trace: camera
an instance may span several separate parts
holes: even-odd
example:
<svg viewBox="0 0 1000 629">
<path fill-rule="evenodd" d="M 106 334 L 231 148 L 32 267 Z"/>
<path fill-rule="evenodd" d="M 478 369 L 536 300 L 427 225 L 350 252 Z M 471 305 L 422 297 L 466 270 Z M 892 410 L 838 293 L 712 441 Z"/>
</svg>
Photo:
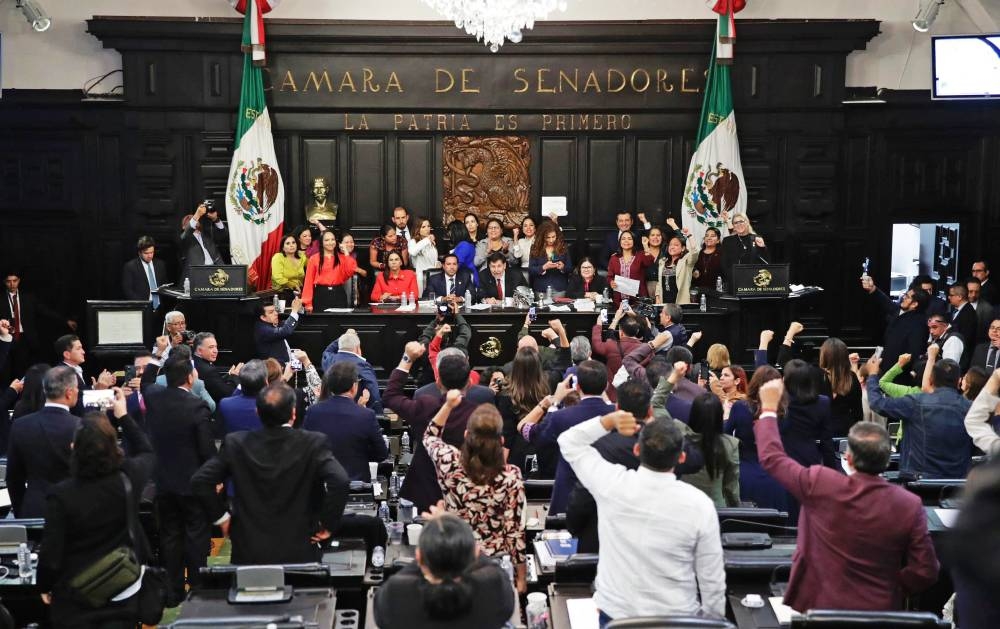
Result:
<svg viewBox="0 0 1000 629">
<path fill-rule="evenodd" d="M 455 318 L 450 304 L 446 303 L 441 303 L 437 305 L 437 319 L 439 323 L 447 323 L 449 324 L 454 323 Z"/>
<path fill-rule="evenodd" d="M 651 298 L 638 298 L 632 310 L 638 316 L 654 321 L 658 315 L 658 311 Z"/>
<path fill-rule="evenodd" d="M 182 339 L 182 342 L 187 343 L 192 343 L 194 340 L 197 333 L 193 331 L 189 330 L 185 330 L 179 333 Z"/>
<path fill-rule="evenodd" d="M 214 200 L 210 199 L 204 199 L 201 204 L 205 207 L 208 213 L 214 212 Z"/>
</svg>

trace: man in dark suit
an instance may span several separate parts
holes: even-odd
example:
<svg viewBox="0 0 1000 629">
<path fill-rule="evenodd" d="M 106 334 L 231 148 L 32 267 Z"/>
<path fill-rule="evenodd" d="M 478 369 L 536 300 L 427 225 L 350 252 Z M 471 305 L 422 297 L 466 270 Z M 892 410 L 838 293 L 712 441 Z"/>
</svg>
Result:
<svg viewBox="0 0 1000 629">
<path fill-rule="evenodd" d="M 926 313 L 928 317 L 935 314 L 947 314 L 949 309 L 948 302 L 939 297 L 937 287 L 935 282 L 929 275 L 917 275 L 911 282 L 909 288 L 919 288 L 926 292 L 929 296 L 926 308 Z"/>
<path fill-rule="evenodd" d="M 218 416 L 222 420 L 224 434 L 241 431 L 254 430 L 262 427 L 256 408 L 256 396 L 267 384 L 267 369 L 263 360 L 253 359 L 244 364 L 238 376 L 240 386 L 231 396 L 222 400 L 218 407 Z"/>
<path fill-rule="evenodd" d="M 225 260 L 218 248 L 217 243 L 223 242 L 227 236 L 225 225 L 219 216 L 218 209 L 214 207 L 209 208 L 203 203 L 198 206 L 194 215 L 185 216 L 181 226 L 183 230 L 180 238 L 181 264 L 183 270 L 182 277 L 189 278 L 189 270 L 192 265 L 219 264 L 226 264 Z"/>
<path fill-rule="evenodd" d="M 885 364 L 894 364 L 903 353 L 918 356 L 925 353 L 927 344 L 927 308 L 930 295 L 918 286 L 911 286 L 901 297 L 898 303 L 894 302 L 883 292 L 877 288 L 871 278 L 862 278 L 862 288 L 874 298 L 883 314 L 886 326 L 883 343 L 884 349 L 882 357 Z M 896 381 L 905 384 L 913 383 L 910 375 L 905 373 Z"/>
<path fill-rule="evenodd" d="M 972 278 L 965 282 L 968 293 L 968 299 L 969 303 L 976 312 L 977 322 L 977 333 L 976 342 L 979 343 L 987 340 L 987 330 L 991 322 L 994 318 L 994 308 L 991 303 L 982 298 L 982 285 L 978 279 Z"/>
<path fill-rule="evenodd" d="M 336 460 L 343 466 L 351 480 L 369 481 L 370 477 L 369 462 L 380 462 L 386 459 L 389 453 L 382 433 L 373 411 L 354 402 L 358 392 L 358 374 L 355 364 L 348 362 L 337 362 L 324 375 L 324 386 L 329 395 L 326 400 L 316 403 L 307 410 L 303 429 L 324 433 L 327 437 L 329 446 Z"/>
<path fill-rule="evenodd" d="M 237 385 L 236 379 L 242 367 L 242 363 L 235 365 L 224 375 L 219 373 L 214 364 L 218 357 L 218 343 L 213 333 L 207 332 L 201 332 L 195 336 L 193 362 L 199 378 L 204 382 L 207 392 L 218 405 L 223 399 L 232 395 Z"/>
<path fill-rule="evenodd" d="M 637 216 L 642 226 L 642 230 L 633 230 L 634 223 L 630 212 L 623 210 L 616 213 L 616 230 L 606 235 L 598 262 L 600 268 L 605 269 L 612 254 L 618 251 L 619 247 L 619 240 L 622 233 L 628 231 L 632 231 L 636 238 L 636 249 L 641 249 L 641 245 L 640 238 L 652 228 L 652 225 L 648 222 L 644 213 L 639 213 Z"/>
<path fill-rule="evenodd" d="M 486 403 L 495 404 L 495 392 L 488 386 L 467 384 L 463 390 L 463 398 L 476 405 Z M 414 398 L 421 396 L 431 397 L 443 404 L 447 390 L 442 390 L 438 381 L 434 381 L 417 389 L 414 393 Z M 467 357 L 467 353 L 456 347 L 449 347 L 438 353 L 435 371 L 439 368 L 442 360 L 450 355 Z"/>
<path fill-rule="evenodd" d="M 62 316 L 54 310 L 37 300 L 35 296 L 20 290 L 20 272 L 12 270 L 6 273 L 4 280 L 6 289 L 5 299 L 0 300 L 0 319 L 8 320 L 11 324 L 11 330 L 15 343 L 11 348 L 10 363 L 10 375 L 21 376 L 30 365 L 40 361 L 49 362 L 49 345 L 43 345 L 43 321 L 62 325 L 74 332 L 77 328 L 77 321 Z"/>
<path fill-rule="evenodd" d="M 523 274 L 518 270 L 508 269 L 506 257 L 500 252 L 496 252 L 487 256 L 489 274 L 480 274 L 479 301 L 492 304 L 502 304 L 505 298 L 513 297 L 515 289 L 519 286 L 525 285 Z"/>
<path fill-rule="evenodd" d="M 295 392 L 282 382 L 265 387 L 258 395 L 256 403 L 263 429 L 228 434 L 220 452 L 194 473 L 190 485 L 201 500 L 209 519 L 217 523 L 232 540 L 232 564 L 273 564 L 318 562 L 322 552 L 317 542 L 328 539 L 339 523 L 347 500 L 349 480 L 343 468 L 331 454 L 324 435 L 309 431 L 291 429 L 295 413 Z M 230 479 L 234 481 L 235 491 L 231 518 L 215 491 L 216 485 Z"/>
<path fill-rule="evenodd" d="M 1000 317 L 996 317 L 991 322 L 987 330 L 988 340 L 977 345 L 973 353 L 971 364 L 972 367 L 978 367 L 984 369 L 989 376 L 995 369 L 1000 368 Z"/>
<path fill-rule="evenodd" d="M 78 380 L 78 389 L 81 393 L 78 397 L 75 405 L 70 410 L 74 415 L 82 416 L 84 412 L 83 396 L 82 391 L 87 390 L 103 390 L 113 387 L 115 383 L 115 376 L 105 369 L 96 378 L 91 377 L 89 384 L 83 374 L 82 366 L 85 360 L 85 351 L 79 338 L 74 335 L 65 335 L 57 339 L 54 345 L 55 352 L 62 358 L 62 363 L 73 370 Z"/>
<path fill-rule="evenodd" d="M 782 380 L 773 380 L 760 388 L 761 415 L 754 428 L 760 462 L 766 472 L 788 490 L 802 505 L 797 548 L 787 590 L 784 596 L 785 603 L 799 612 L 815 609 L 902 610 L 903 596 L 923 590 L 936 582 L 939 566 L 927 527 L 925 513 L 919 497 L 886 481 L 880 475 L 888 466 L 890 455 L 890 437 L 882 427 L 870 422 L 857 422 L 849 432 L 845 467 L 847 475 L 820 465 L 804 467 L 785 453 L 779 433 L 777 412 L 784 389 Z"/>
<path fill-rule="evenodd" d="M 604 364 L 594 360 L 584 360 L 577 366 L 575 387 L 568 387 L 564 382 L 557 386 L 552 402 L 553 406 L 558 406 L 566 395 L 574 389 L 580 393 L 580 400 L 576 405 L 549 412 L 544 421 L 528 429 L 528 441 L 535 444 L 541 453 L 555 445 L 557 456 L 555 479 L 549 509 L 550 514 L 564 513 L 568 504 L 570 492 L 577 482 L 576 476 L 558 451 L 557 440 L 562 433 L 585 420 L 605 415 L 615 410 L 614 405 L 609 404 L 601 397 L 607 386 L 608 374 Z"/>
<path fill-rule="evenodd" d="M 961 363 L 963 370 L 967 369 L 971 359 L 972 351 L 977 341 L 979 324 L 975 309 L 968 302 L 968 293 L 966 285 L 960 282 L 952 285 L 948 290 L 948 301 L 953 311 L 950 316 L 952 330 L 961 334 L 964 341 L 964 348 Z"/>
<path fill-rule="evenodd" d="M 291 353 L 288 340 L 294 332 L 299 321 L 299 313 L 302 302 L 297 296 L 291 303 L 291 312 L 284 323 L 279 326 L 279 314 L 271 303 L 261 302 L 254 310 L 259 319 L 255 324 L 255 341 L 257 357 L 263 359 L 274 358 L 283 365 L 289 361 Z"/>
<path fill-rule="evenodd" d="M 989 265 L 984 259 L 973 262 L 971 270 L 972 276 L 979 280 L 981 284 L 981 299 L 982 299 L 994 306 L 1000 306 L 1000 293 L 990 277 L 991 276 Z"/>
<path fill-rule="evenodd" d="M 631 351 L 644 344 L 639 337 L 641 329 L 637 317 L 633 314 L 623 314 L 620 309 L 615 316 L 615 324 L 619 321 L 617 333 L 618 338 L 603 339 L 603 325 L 599 314 L 597 321 L 592 329 L 591 344 L 594 354 L 604 357 L 608 368 L 609 380 L 607 392 L 610 400 L 614 402 L 616 393 L 613 383 L 616 374 L 623 363 L 624 356 L 628 355 Z"/>
<path fill-rule="evenodd" d="M 355 365 L 364 390 L 368 392 L 368 398 L 366 406 L 377 414 L 382 413 L 383 404 L 377 378 L 372 366 L 362 355 L 359 337 L 353 329 L 349 329 L 324 350 L 321 363 L 324 373 L 335 364 L 339 362 L 348 362 Z"/>
<path fill-rule="evenodd" d="M 15 518 L 40 518 L 45 516 L 46 497 L 49 487 L 70 476 L 70 446 L 80 420 L 69 412 L 75 406 L 80 393 L 76 373 L 68 366 L 57 366 L 47 371 L 43 379 L 43 389 L 46 399 L 45 406 L 40 410 L 20 418 L 12 425 L 7 455 L 6 483 L 9 490 Z"/>
<path fill-rule="evenodd" d="M 192 493 L 191 476 L 215 454 L 211 423 L 211 413 L 206 403 L 190 391 L 197 375 L 189 360 L 181 356 L 171 356 L 162 367 L 168 385 L 147 384 L 143 391 L 146 407 L 146 424 L 156 455 L 157 462 L 154 478 L 156 485 L 156 505 L 160 527 L 161 556 L 167 573 L 169 586 L 168 606 L 176 606 L 184 597 L 185 569 L 188 583 L 195 587 L 199 581 L 199 568 L 205 566 L 210 546 L 210 526 L 201 505 Z"/>
<path fill-rule="evenodd" d="M 0 319 L 0 371 L 2 371 L 6 365 L 10 352 L 11 347 L 13 343 L 13 336 L 11 333 L 11 323 L 5 319 Z"/>
<path fill-rule="evenodd" d="M 467 290 L 472 294 L 473 299 L 475 299 L 477 289 L 472 280 L 470 273 L 465 269 L 459 269 L 458 257 L 449 253 L 442 262 L 442 273 L 431 275 L 427 281 L 423 296 L 427 300 L 431 292 L 438 296 L 460 303 L 464 302 L 464 295 Z"/>
<path fill-rule="evenodd" d="M 406 344 L 404 354 L 398 366 L 393 370 L 386 387 L 384 399 L 386 407 L 393 410 L 409 424 L 411 441 L 414 445 L 414 455 L 400 496 L 410 500 L 423 512 L 443 497 L 438 484 L 434 465 L 422 444 L 422 439 L 427 426 L 441 406 L 440 399 L 429 396 L 419 396 L 409 399 L 404 390 L 412 364 L 426 351 L 419 342 L 412 341 Z M 463 389 L 468 381 L 470 368 L 468 360 L 464 356 L 450 355 L 443 358 L 440 362 L 436 381 L 442 390 Z M 463 398 L 459 405 L 451 412 L 442 437 L 448 443 L 457 447 L 462 445 L 469 416 L 477 406 Z"/>
<path fill-rule="evenodd" d="M 122 274 L 122 289 L 125 299 L 137 301 L 149 301 L 153 310 L 158 310 L 160 303 L 159 296 L 151 291 L 167 282 L 166 269 L 164 263 L 158 259 L 154 259 L 155 253 L 155 240 L 149 236 L 141 236 L 137 243 L 137 257 L 133 258 L 124 264 Z"/>
</svg>

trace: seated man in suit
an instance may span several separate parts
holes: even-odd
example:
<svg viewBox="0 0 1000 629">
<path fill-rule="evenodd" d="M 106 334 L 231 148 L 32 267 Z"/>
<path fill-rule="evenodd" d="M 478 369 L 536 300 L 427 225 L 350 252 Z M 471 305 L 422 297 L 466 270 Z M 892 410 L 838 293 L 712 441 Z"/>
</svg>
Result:
<svg viewBox="0 0 1000 629">
<path fill-rule="evenodd" d="M 142 391 L 146 405 L 146 425 L 156 456 L 157 463 L 154 478 L 156 486 L 156 505 L 160 526 L 161 557 L 167 573 L 169 606 L 176 606 L 185 596 L 185 572 L 192 588 L 199 583 L 199 568 L 205 566 L 210 546 L 210 527 L 203 510 L 193 494 L 191 479 L 196 470 L 216 453 L 211 427 L 211 413 L 206 403 L 192 393 L 191 388 L 197 376 L 190 360 L 176 353 L 164 365 L 162 371 L 166 377 L 167 387 L 148 383 Z"/>
<path fill-rule="evenodd" d="M 308 408 L 303 428 L 325 434 L 330 448 L 338 462 L 343 466 L 351 480 L 369 481 L 370 477 L 368 462 L 380 462 L 386 459 L 389 453 L 374 412 L 355 401 L 359 388 L 357 368 L 354 363 L 343 361 L 333 364 L 324 375 L 324 388 L 328 397 Z"/>
<path fill-rule="evenodd" d="M 227 434 L 221 451 L 193 474 L 191 484 L 210 520 L 217 523 L 232 540 L 232 564 L 265 564 L 306 563 L 320 561 L 322 551 L 317 542 L 328 539 L 339 523 L 347 500 L 349 480 L 344 470 L 329 450 L 326 436 L 311 431 L 291 429 L 295 413 L 295 392 L 283 383 L 275 383 L 258 392 L 256 405 L 263 427 L 257 430 Z M 235 491 L 232 513 L 228 513 L 215 490 L 217 483 L 234 480 Z"/>
<path fill-rule="evenodd" d="M 992 320 L 987 329 L 987 340 L 977 345 L 973 353 L 971 364 L 974 367 L 979 367 L 985 370 L 987 374 L 991 374 L 996 368 L 1000 367 L 1000 316 Z"/>
<path fill-rule="evenodd" d="M 330 344 L 324 351 L 321 363 L 324 373 L 333 365 L 339 362 L 350 362 L 356 366 L 362 384 L 362 388 L 369 394 L 366 406 L 377 414 L 382 414 L 383 406 L 378 381 L 372 366 L 362 355 L 360 340 L 354 329 L 348 329 L 344 334 Z"/>
<path fill-rule="evenodd" d="M 479 301 L 491 304 L 502 305 L 505 298 L 512 298 L 517 287 L 525 285 L 523 274 L 518 270 L 508 268 L 506 257 L 500 252 L 494 252 L 487 257 L 489 271 L 489 275 L 481 274 L 480 278 Z"/>
<path fill-rule="evenodd" d="M 459 268 L 458 258 L 453 253 L 444 257 L 442 264 L 442 273 L 431 275 L 427 281 L 423 296 L 424 299 L 429 299 L 429 295 L 432 293 L 439 297 L 443 297 L 452 302 L 463 303 L 465 291 L 469 291 L 475 300 L 477 289 L 468 270 Z"/>
<path fill-rule="evenodd" d="M 149 236 L 141 236 L 138 241 L 136 248 L 138 255 L 124 264 L 122 274 L 122 292 L 127 300 L 150 302 L 152 310 L 156 311 L 160 305 L 159 295 L 153 292 L 159 286 L 168 283 L 165 265 L 161 260 L 155 258 L 155 240 Z"/>
<path fill-rule="evenodd" d="M 239 372 L 239 388 L 229 397 L 222 400 L 219 405 L 219 415 L 222 419 L 224 433 L 261 429 L 261 423 L 256 410 L 256 396 L 267 384 L 267 369 L 264 361 L 256 358 L 247 362 Z"/>
<path fill-rule="evenodd" d="M 193 343 L 194 347 L 194 353 L 193 362 L 199 376 L 204 382 L 208 393 L 217 404 L 224 398 L 231 396 L 237 385 L 236 379 L 242 367 L 242 363 L 232 366 L 225 375 L 220 374 L 214 364 L 218 357 L 219 350 L 216 338 L 212 332 L 201 332 L 196 335 Z"/>
<path fill-rule="evenodd" d="M 56 366 L 45 372 L 42 385 L 46 400 L 45 406 L 39 411 L 20 417 L 11 428 L 7 455 L 6 484 L 9 490 L 15 518 L 40 518 L 45 516 L 46 497 L 49 487 L 70 476 L 71 445 L 79 422 L 78 418 L 70 413 L 80 395 L 77 374 L 69 366 Z"/>
<path fill-rule="evenodd" d="M 784 390 L 783 382 L 779 379 L 764 384 L 759 391 L 761 412 L 754 426 L 759 460 L 765 470 L 802 503 L 797 548 L 787 590 L 784 596 L 785 603 L 799 612 L 815 609 L 902 610 L 903 596 L 923 590 L 936 582 L 939 566 L 927 527 L 925 512 L 919 497 L 886 481 L 880 475 L 888 466 L 890 455 L 890 437 L 882 427 L 870 422 L 858 422 L 849 431 L 847 453 L 843 462 L 847 475 L 820 465 L 804 467 L 786 455 L 779 433 L 777 413 Z"/>
<path fill-rule="evenodd" d="M 283 365 L 289 361 L 291 354 L 288 340 L 294 332 L 299 321 L 299 313 L 303 302 L 297 297 L 291 301 L 291 311 L 284 324 L 279 326 L 279 315 L 274 305 L 262 301 L 255 310 L 258 320 L 255 324 L 255 343 L 258 358 L 275 358 Z"/>
</svg>

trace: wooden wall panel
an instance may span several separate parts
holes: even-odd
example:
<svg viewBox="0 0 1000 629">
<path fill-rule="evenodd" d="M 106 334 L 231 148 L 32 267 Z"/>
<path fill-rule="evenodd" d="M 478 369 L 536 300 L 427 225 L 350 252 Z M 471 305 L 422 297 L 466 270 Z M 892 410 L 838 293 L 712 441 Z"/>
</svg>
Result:
<svg viewBox="0 0 1000 629">
<path fill-rule="evenodd" d="M 625 194 L 625 179 L 626 173 L 624 168 L 625 150 L 625 138 L 592 139 L 588 142 L 588 190 L 589 202 L 587 206 L 589 227 L 599 229 L 614 229 L 615 214 L 621 209 L 630 209 Z"/>
<path fill-rule="evenodd" d="M 385 189 L 388 176 L 386 165 L 386 137 L 350 137 L 349 141 L 350 155 L 349 169 L 350 175 L 347 185 L 349 192 L 348 197 L 350 201 L 345 210 L 344 219 L 350 225 L 377 231 L 384 219 L 387 194 Z"/>
<path fill-rule="evenodd" d="M 408 209 L 411 216 L 437 216 L 441 210 L 441 202 L 434 197 L 435 180 L 440 178 L 440 171 L 435 171 L 433 155 L 435 145 L 433 137 L 408 137 L 397 140 L 397 202 Z M 383 210 L 385 221 L 391 217 L 392 207 L 387 207 Z"/>
<path fill-rule="evenodd" d="M 669 215 L 675 208 L 679 207 L 682 190 L 674 188 L 672 174 L 677 170 L 687 170 L 673 163 L 673 143 L 671 138 L 640 138 L 636 139 L 635 182 L 635 209 L 663 216 Z"/>
</svg>

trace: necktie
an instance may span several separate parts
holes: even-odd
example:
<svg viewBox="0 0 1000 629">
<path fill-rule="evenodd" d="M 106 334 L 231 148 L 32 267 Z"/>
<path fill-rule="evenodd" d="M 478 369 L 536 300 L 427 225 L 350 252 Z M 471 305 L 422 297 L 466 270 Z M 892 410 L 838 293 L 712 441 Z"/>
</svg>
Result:
<svg viewBox="0 0 1000 629">
<path fill-rule="evenodd" d="M 590 282 L 588 281 L 584 281 L 584 285 L 583 292 L 585 293 L 590 292 L 589 290 L 589 286 Z"/>
<path fill-rule="evenodd" d="M 147 278 L 151 293 L 152 302 L 152 306 L 155 311 L 159 305 L 159 297 L 157 293 L 153 292 L 157 287 L 151 263 L 142 263 L 146 271 Z"/>
<path fill-rule="evenodd" d="M 504 298 L 503 291 L 502 282 L 501 278 L 497 278 L 497 287 L 498 299 L 502 301 Z"/>
<path fill-rule="evenodd" d="M 13 324 L 13 335 L 15 340 L 19 340 L 21 336 L 21 327 L 19 311 L 19 299 L 16 293 L 10 297 L 11 301 Z"/>
<path fill-rule="evenodd" d="M 447 294 L 449 295 L 454 294 L 454 278 L 448 278 Z"/>
<path fill-rule="evenodd" d="M 994 347 L 990 347 L 988 354 L 988 358 L 986 364 L 987 371 L 991 371 L 997 367 L 996 363 L 998 350 Z"/>
</svg>

